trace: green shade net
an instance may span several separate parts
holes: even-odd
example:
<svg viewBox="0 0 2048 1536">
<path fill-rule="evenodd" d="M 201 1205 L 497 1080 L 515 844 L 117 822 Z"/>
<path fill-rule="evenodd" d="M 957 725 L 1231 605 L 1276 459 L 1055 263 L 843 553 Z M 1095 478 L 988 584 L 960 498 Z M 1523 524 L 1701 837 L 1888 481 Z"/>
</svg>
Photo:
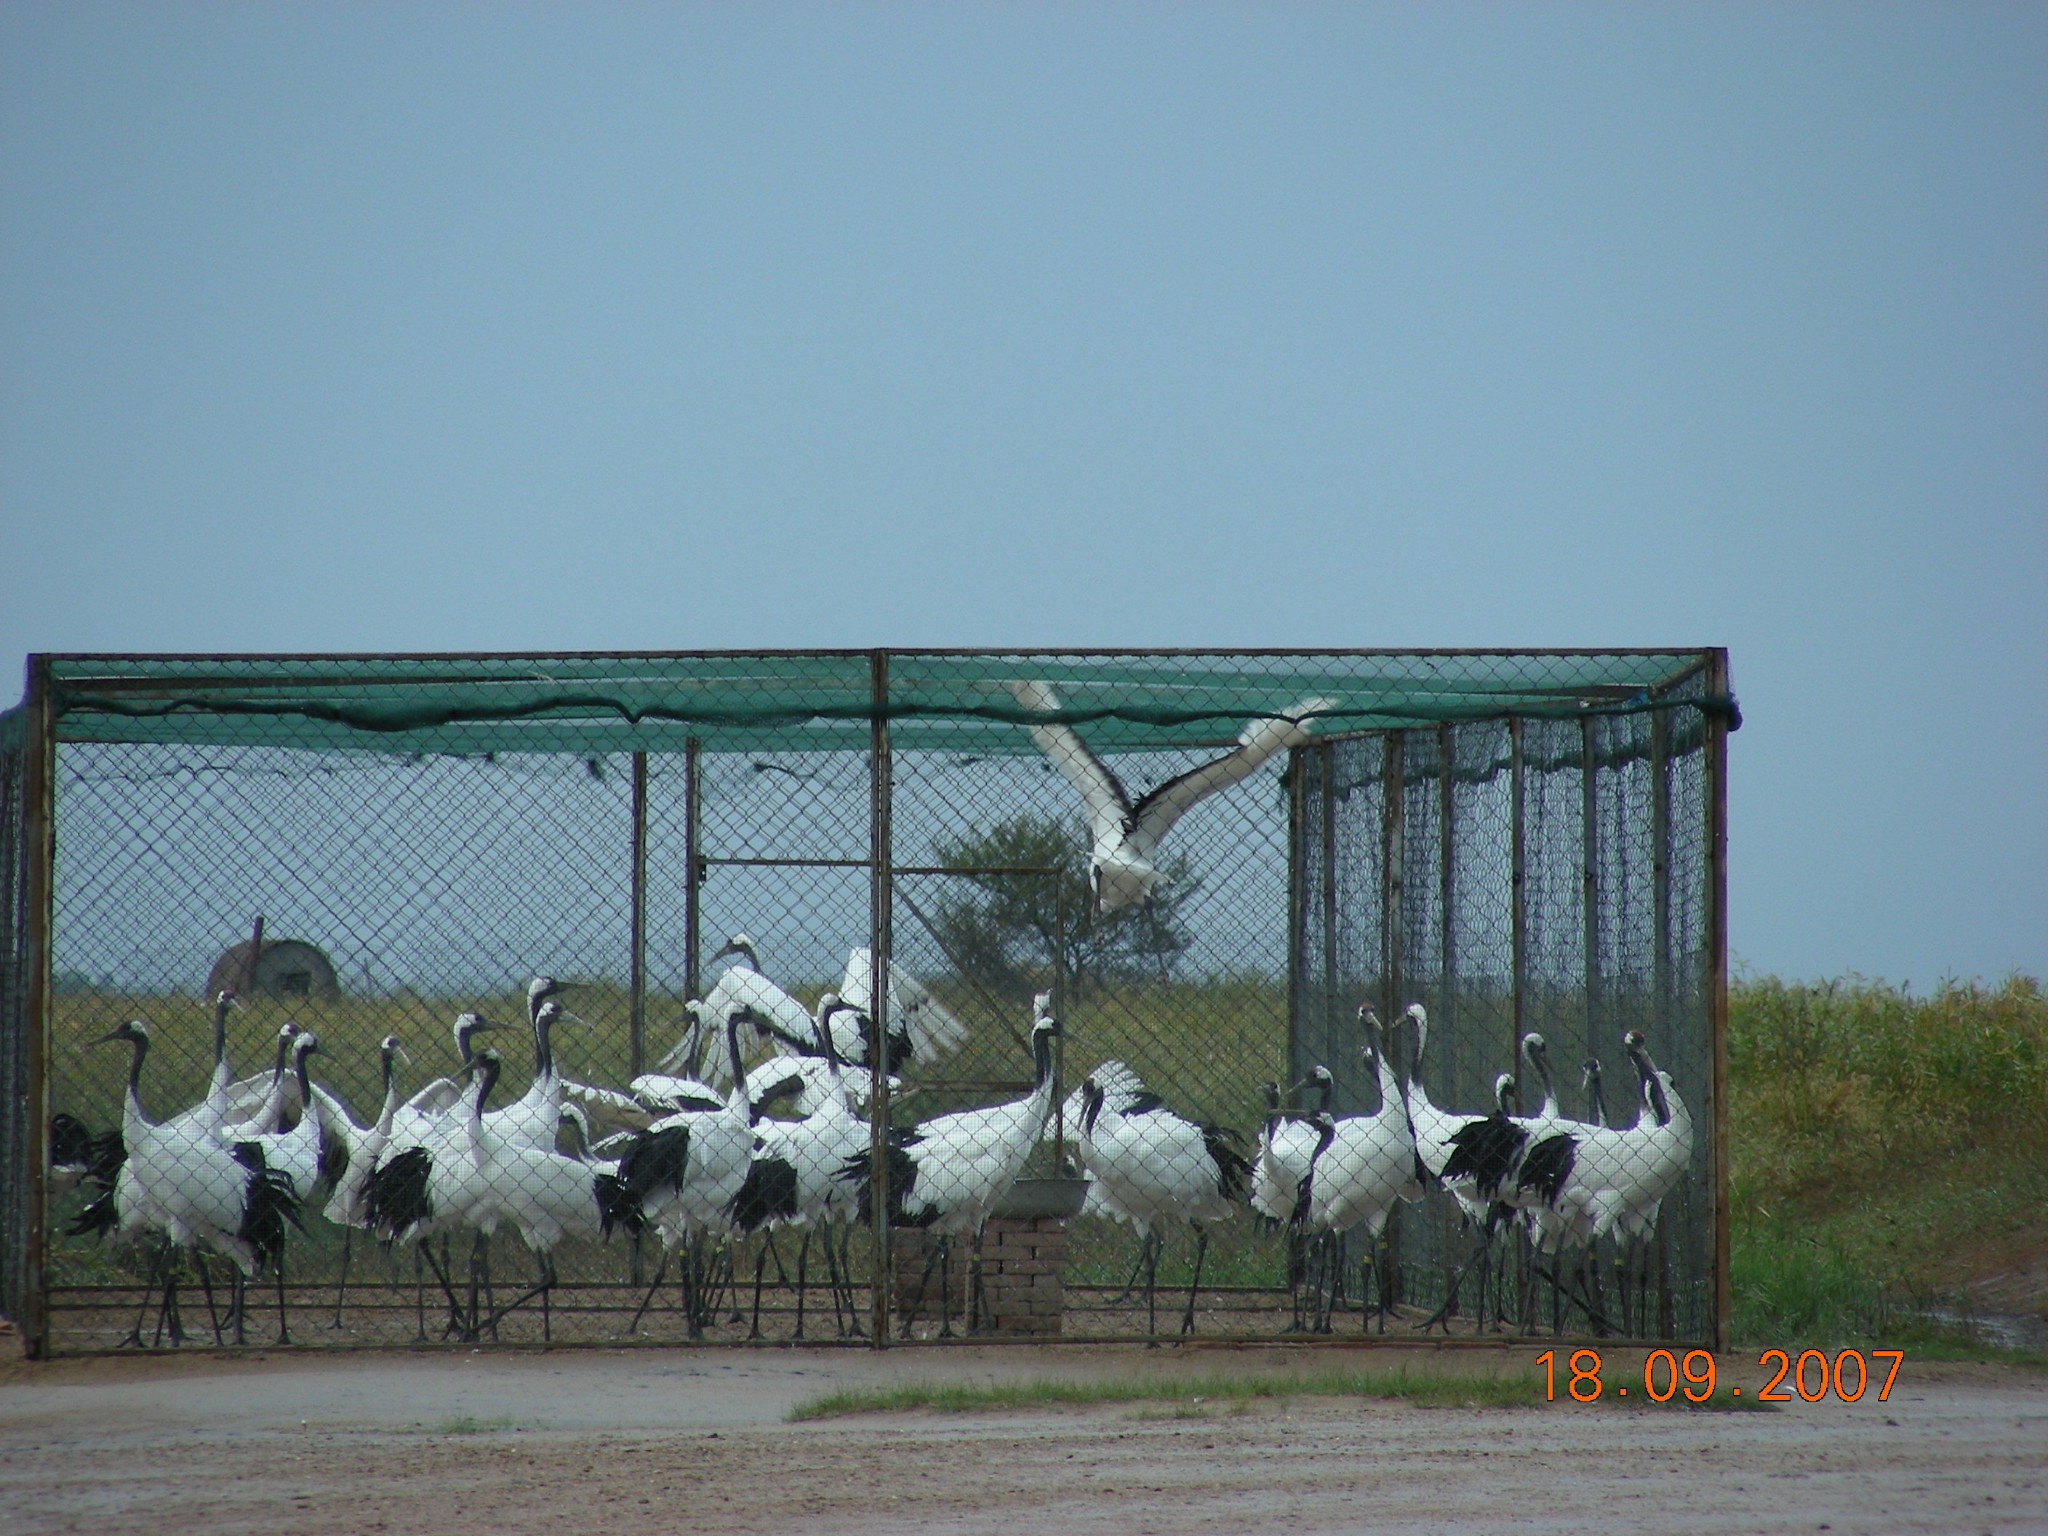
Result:
<svg viewBox="0 0 2048 1536">
<path fill-rule="evenodd" d="M 641 655 L 276 657 L 56 656 L 45 658 L 52 711 L 60 740 L 450 752 L 599 752 L 680 750 L 692 738 L 708 751 L 865 750 L 874 718 L 887 718 L 897 748 L 991 754 L 1034 752 L 1010 684 L 1027 677 L 1057 688 L 1063 721 L 1089 725 L 1090 744 L 1106 752 L 1196 747 L 1231 741 L 1248 718 L 1283 713 L 1309 697 L 1334 701 L 1315 729 L 1330 734 L 1507 716 L 1558 718 L 1643 712 L 1682 703 L 1735 718 L 1732 698 L 1704 698 L 1699 684 L 1718 651 L 1514 652 L 786 652 Z M 0 718 L 0 738 L 21 728 L 17 710 Z"/>
</svg>

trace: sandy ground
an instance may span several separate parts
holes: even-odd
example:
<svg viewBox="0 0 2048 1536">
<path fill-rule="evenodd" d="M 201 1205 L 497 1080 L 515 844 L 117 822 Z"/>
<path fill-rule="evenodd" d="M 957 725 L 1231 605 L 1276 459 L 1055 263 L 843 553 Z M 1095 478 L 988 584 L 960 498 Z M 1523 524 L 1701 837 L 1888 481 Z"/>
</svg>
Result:
<svg viewBox="0 0 2048 1536">
<path fill-rule="evenodd" d="M 1214 1347 L 1154 1350 L 967 1347 L 947 1350 L 653 1350 L 221 1357 L 213 1353 L 0 1365 L 0 1531 L 189 1532 L 869 1532 L 1424 1532 L 2048 1532 L 2048 1373 L 2022 1367 L 1906 1364 L 1888 1402 L 1802 1404 L 1768 1412 L 1698 1412 L 1631 1401 L 1476 1411 L 1301 1397 L 1249 1407 L 1157 1404 L 966 1415 L 890 1414 L 789 1424 L 789 1408 L 832 1387 L 933 1379 L 982 1381 L 1104 1373 L 1288 1373 L 1387 1361 L 1388 1354 Z M 1429 1362 L 1536 1376 L 1533 1350 L 1434 1352 Z M 1722 1384 L 1760 1385 L 1753 1368 L 1724 1359 Z"/>
</svg>

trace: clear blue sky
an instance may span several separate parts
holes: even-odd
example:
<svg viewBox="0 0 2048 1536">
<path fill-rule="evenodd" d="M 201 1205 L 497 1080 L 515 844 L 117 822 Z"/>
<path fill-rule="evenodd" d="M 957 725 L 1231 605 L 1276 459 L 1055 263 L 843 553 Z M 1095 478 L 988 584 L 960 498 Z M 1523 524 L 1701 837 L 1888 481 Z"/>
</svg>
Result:
<svg viewBox="0 0 2048 1536">
<path fill-rule="evenodd" d="M 115 5 L 12 3 L 0 10 L 0 670 L 35 650 L 579 649 L 898 644 L 1729 645 L 1748 723 L 1732 746 L 1732 937 L 1739 962 L 1788 975 L 2048 972 L 2048 8 L 2032 5 L 1274 6 Z"/>
</svg>

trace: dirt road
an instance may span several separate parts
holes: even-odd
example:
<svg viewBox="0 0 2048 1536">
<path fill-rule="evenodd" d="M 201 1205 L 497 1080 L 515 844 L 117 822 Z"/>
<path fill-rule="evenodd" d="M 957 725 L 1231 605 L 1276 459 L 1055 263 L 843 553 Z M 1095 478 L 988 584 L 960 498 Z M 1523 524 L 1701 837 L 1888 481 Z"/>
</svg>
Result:
<svg viewBox="0 0 2048 1536">
<path fill-rule="evenodd" d="M 933 1379 L 981 1381 L 1128 1373 L 1296 1372 L 1362 1360 L 1273 1350 L 1102 1351 L 974 1348 L 944 1351 L 656 1351 L 90 1360 L 0 1367 L 0 1531 L 281 1532 L 887 1532 L 1322 1532 L 1979 1532 L 2048 1532 L 2048 1375 L 2019 1367 L 1907 1365 L 1888 1402 L 1797 1404 L 1772 1412 L 1694 1412 L 1632 1404 L 1471 1411 L 1304 1397 L 1234 1407 L 1184 1403 L 963 1415 L 901 1414 L 787 1423 L 789 1408 L 832 1387 Z M 1535 1371 L 1520 1354 L 1457 1357 L 1463 1369 Z"/>
</svg>

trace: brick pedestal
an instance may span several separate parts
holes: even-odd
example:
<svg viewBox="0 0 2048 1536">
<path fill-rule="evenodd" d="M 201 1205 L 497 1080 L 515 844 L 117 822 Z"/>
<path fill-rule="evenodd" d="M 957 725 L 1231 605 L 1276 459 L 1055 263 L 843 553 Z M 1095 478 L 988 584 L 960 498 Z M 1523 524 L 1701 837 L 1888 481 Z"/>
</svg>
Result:
<svg viewBox="0 0 2048 1536">
<path fill-rule="evenodd" d="M 1066 1257 L 1066 1236 L 1063 1219 L 1049 1217 L 1032 1219 L 990 1218 L 983 1235 L 983 1293 L 987 1304 L 983 1330 L 1016 1335 L 1057 1335 L 1062 1331 L 1063 1275 Z M 937 1240 L 922 1230 L 894 1231 L 894 1306 L 900 1319 L 918 1296 L 919 1282 Z M 951 1308 L 957 1328 L 964 1321 L 972 1252 L 972 1240 L 956 1237 L 953 1247 Z M 920 1321 L 938 1319 L 940 1271 L 934 1268 L 919 1311 Z"/>
</svg>

